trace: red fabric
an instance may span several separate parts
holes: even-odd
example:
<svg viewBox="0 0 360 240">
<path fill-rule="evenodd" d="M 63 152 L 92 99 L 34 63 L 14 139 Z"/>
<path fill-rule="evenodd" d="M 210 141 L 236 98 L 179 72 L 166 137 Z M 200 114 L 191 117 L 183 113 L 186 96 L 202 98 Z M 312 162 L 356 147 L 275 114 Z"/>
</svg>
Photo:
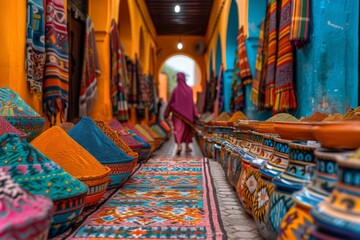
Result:
<svg viewBox="0 0 360 240">
<path fill-rule="evenodd" d="M 173 119 L 174 131 L 174 136 L 176 143 L 180 144 L 181 143 L 183 142 L 187 143 L 191 143 L 193 135 L 191 127 L 190 127 L 181 120 L 180 119 L 173 116 L 172 121 Z"/>
<path fill-rule="evenodd" d="M 171 111 L 175 111 L 190 122 L 194 122 L 194 119 L 197 114 L 197 113 L 193 99 L 193 92 L 191 88 L 186 84 L 185 78 L 185 74 L 181 72 L 177 74 L 177 85 L 173 91 L 172 95 L 169 102 L 168 103 L 167 108 L 165 112 L 165 116 L 167 116 Z"/>
</svg>

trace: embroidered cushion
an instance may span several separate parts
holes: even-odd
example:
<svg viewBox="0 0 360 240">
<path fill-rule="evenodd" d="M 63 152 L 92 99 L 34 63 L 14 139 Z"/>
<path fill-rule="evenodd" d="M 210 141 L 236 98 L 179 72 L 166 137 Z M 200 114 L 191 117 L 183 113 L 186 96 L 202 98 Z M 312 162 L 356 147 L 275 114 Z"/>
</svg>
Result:
<svg viewBox="0 0 360 240">
<path fill-rule="evenodd" d="M 19 184 L 15 183 L 8 173 L 4 169 L 0 168 L 0 239 L 47 239 L 50 227 L 51 219 L 53 211 L 53 204 L 50 199 L 42 195 L 34 195 L 26 191 L 19 186 Z"/>
<path fill-rule="evenodd" d="M 128 177 L 128 173 L 127 170 L 128 166 L 132 166 L 134 158 L 129 156 L 112 141 L 107 136 L 94 122 L 91 118 L 87 117 L 83 117 L 72 129 L 67 132 L 70 137 L 72 138 L 84 148 L 98 160 L 102 164 L 109 167 L 111 170 L 111 174 L 110 176 L 111 180 L 110 187 L 118 186 L 125 182 Z"/>
<path fill-rule="evenodd" d="M 0 88 L 0 116 L 4 117 L 5 119 L 19 130 L 23 132 L 27 135 L 27 140 L 30 141 L 41 133 L 43 129 L 46 120 L 42 117 L 34 110 L 16 93 L 12 90 L 8 88 L 4 87 L 5 88 Z"/>
<path fill-rule="evenodd" d="M 63 129 L 57 126 L 54 126 L 44 132 L 32 141 L 31 144 L 32 145 L 46 156 L 57 163 L 66 171 L 87 185 L 89 189 L 86 198 L 86 206 L 92 205 L 97 203 L 105 193 L 110 179 L 110 168 L 104 166 L 86 150 L 69 136 L 66 133 Z"/>
<path fill-rule="evenodd" d="M 0 135 L 2 135 L 6 133 L 13 133 L 18 135 L 23 138 L 26 138 L 26 134 L 25 134 L 16 128 L 8 122 L 2 117 L 0 115 Z"/>
<path fill-rule="evenodd" d="M 55 236 L 67 230 L 74 222 L 81 212 L 85 204 L 85 199 L 88 189 L 86 185 L 72 176 L 68 173 L 56 163 L 48 158 L 27 142 L 18 135 L 8 133 L 0 136 L 0 168 L 2 168 L 24 189 L 35 195 L 44 195 L 53 200 L 54 206 L 54 213 L 49 235 L 50 237 Z"/>
</svg>

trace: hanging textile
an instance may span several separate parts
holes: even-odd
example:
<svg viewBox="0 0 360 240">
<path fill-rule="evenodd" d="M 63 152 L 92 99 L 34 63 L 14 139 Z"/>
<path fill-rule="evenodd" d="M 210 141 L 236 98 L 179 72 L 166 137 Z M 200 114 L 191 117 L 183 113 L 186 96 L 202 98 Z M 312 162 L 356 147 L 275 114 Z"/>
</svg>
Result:
<svg viewBox="0 0 360 240">
<path fill-rule="evenodd" d="M 210 79 L 210 98 L 208 102 L 209 104 L 209 109 L 210 111 L 214 111 L 214 102 L 216 101 L 217 97 L 217 77 L 213 75 L 214 74 L 213 71 Z"/>
<path fill-rule="evenodd" d="M 39 95 L 43 94 L 42 93 L 42 86 L 44 73 L 45 57 L 45 34 L 44 5 L 43 0 L 27 0 L 27 25 L 26 48 L 26 60 L 27 80 L 30 85 L 30 91 Z"/>
<path fill-rule="evenodd" d="M 239 70 L 238 55 L 238 50 L 236 50 L 234 62 L 234 70 L 232 80 L 232 91 L 231 102 L 230 107 L 232 112 L 235 112 L 243 109 L 244 107 L 244 97 L 243 86 L 244 86 L 240 77 L 239 76 L 240 68 Z"/>
<path fill-rule="evenodd" d="M 257 111 L 261 111 L 265 109 L 265 96 L 266 80 L 267 76 L 268 60 L 269 56 L 268 53 L 269 35 L 265 33 L 269 33 L 270 19 L 270 12 L 269 10 L 270 6 L 268 3 L 266 11 L 266 20 L 265 18 L 263 33 L 264 33 L 263 37 L 264 37 L 263 41 L 262 52 L 262 63 L 260 81 L 259 85 L 258 102 Z"/>
<path fill-rule="evenodd" d="M 258 44 L 258 49 L 256 59 L 255 71 L 255 75 L 254 80 L 252 85 L 251 100 L 256 107 L 260 106 L 259 105 L 259 98 L 260 84 L 262 75 L 263 59 L 263 52 L 264 32 L 264 25 L 265 27 L 264 20 L 263 20 L 261 24 L 259 39 Z"/>
<path fill-rule="evenodd" d="M 97 79 L 100 75 L 100 66 L 97 52 L 96 41 L 93 23 L 89 16 L 87 17 L 86 24 L 86 31 L 84 51 L 84 55 L 82 71 L 82 76 L 80 88 L 79 105 L 79 116 L 86 116 L 88 112 L 92 109 L 94 100 L 97 98 Z"/>
<path fill-rule="evenodd" d="M 203 112 L 212 112 L 211 105 L 211 89 L 210 85 L 211 79 L 206 82 L 206 92 L 205 99 L 204 103 Z"/>
<path fill-rule="evenodd" d="M 58 117 L 60 117 L 60 121 L 63 122 L 65 118 L 65 112 L 68 102 L 68 79 L 69 75 L 68 70 L 69 66 L 68 61 L 68 40 L 66 20 L 66 16 L 64 9 L 63 0 L 46 0 L 46 7 L 45 38 L 46 59 L 44 72 L 43 89 L 43 105 L 44 111 L 48 118 L 51 125 L 55 125 Z"/>
<path fill-rule="evenodd" d="M 136 67 L 134 63 L 129 59 L 127 57 L 126 62 L 127 73 L 128 77 L 129 85 L 127 97 L 128 97 L 128 103 L 129 107 L 136 107 L 138 103 L 137 92 L 137 82 L 136 75 L 137 77 L 136 71 Z"/>
<path fill-rule="evenodd" d="M 223 67 L 221 64 L 219 71 L 218 76 L 216 76 L 217 81 L 216 90 L 216 96 L 214 104 L 214 115 L 217 116 L 220 112 L 221 114 L 221 109 L 223 102 L 223 94 L 220 93 L 220 89 L 221 85 L 223 72 Z"/>
<path fill-rule="evenodd" d="M 274 92 L 275 82 L 276 64 L 277 42 L 277 0 L 269 0 L 268 15 L 269 13 L 269 28 L 267 33 L 268 37 L 268 46 L 267 55 L 268 53 L 267 69 L 265 89 L 265 95 L 264 108 L 272 108 L 274 104 Z"/>
<path fill-rule="evenodd" d="M 111 93 L 111 98 L 113 110 L 113 114 L 118 120 L 123 122 L 128 120 L 128 109 L 126 95 L 126 82 L 127 75 L 125 62 L 124 57 L 124 52 L 122 48 L 120 43 L 118 27 L 115 20 L 113 18 L 110 33 L 110 45 L 111 67 L 111 85 L 110 89 Z"/>
<path fill-rule="evenodd" d="M 247 53 L 246 48 L 245 41 L 244 28 L 245 27 L 241 26 L 238 32 L 237 40 L 238 44 L 238 57 L 240 72 L 240 76 L 244 85 L 253 83 L 252 82 L 252 77 L 250 67 L 248 61 Z"/>
<path fill-rule="evenodd" d="M 282 0 L 281 6 L 280 21 L 280 27 L 278 37 L 278 46 L 277 59 L 276 70 L 275 93 L 275 103 L 273 109 L 274 112 L 282 112 L 291 110 L 296 109 L 297 105 L 294 89 L 293 79 L 294 75 L 293 64 L 293 49 L 289 39 L 290 37 L 291 13 L 291 0 Z"/>
<path fill-rule="evenodd" d="M 301 48 L 307 43 L 309 35 L 310 15 L 310 0 L 292 0 L 292 17 L 291 21 L 290 40 L 295 47 L 299 49 Z"/>
<path fill-rule="evenodd" d="M 152 102 L 152 93 L 151 89 L 149 76 L 146 76 L 139 72 L 139 104 L 145 107 L 150 107 Z"/>
<path fill-rule="evenodd" d="M 219 102 L 219 111 L 218 109 L 219 113 L 220 113 L 224 111 L 224 76 L 223 71 L 221 66 L 221 72 L 220 70 L 218 78 L 219 86 L 219 98 L 218 96 Z"/>
</svg>

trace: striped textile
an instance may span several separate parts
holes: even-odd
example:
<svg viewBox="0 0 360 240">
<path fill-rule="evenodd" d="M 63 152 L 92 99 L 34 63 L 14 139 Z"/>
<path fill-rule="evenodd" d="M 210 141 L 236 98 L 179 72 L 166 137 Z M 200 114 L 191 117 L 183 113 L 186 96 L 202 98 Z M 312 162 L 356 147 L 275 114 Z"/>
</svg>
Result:
<svg viewBox="0 0 360 240">
<path fill-rule="evenodd" d="M 269 37 L 266 33 L 270 32 L 269 31 L 270 23 L 270 11 L 266 11 L 266 17 L 264 27 L 263 51 L 263 57 L 262 70 L 260 80 L 259 91 L 258 98 L 259 98 L 258 102 L 257 111 L 261 111 L 265 110 L 265 96 L 266 80 L 267 76 L 268 60 L 269 56 L 268 53 Z M 267 8 L 267 10 L 270 6 L 268 3 Z"/>
<path fill-rule="evenodd" d="M 272 108 L 274 104 L 274 93 L 275 81 L 276 65 L 277 43 L 277 0 L 269 0 L 268 15 L 269 13 L 269 28 L 267 34 L 269 38 L 268 41 L 268 48 L 267 52 L 268 56 L 267 65 L 267 69 L 265 89 L 265 93 L 264 108 Z"/>
<path fill-rule="evenodd" d="M 94 25 L 92 21 L 88 15 L 86 22 L 86 30 L 84 52 L 84 57 L 83 62 L 81 83 L 80 87 L 79 106 L 79 116 L 86 116 L 88 112 L 92 109 L 93 103 L 97 97 L 97 79 L 100 75 L 100 66 L 97 51 L 96 41 L 95 36 Z"/>
<path fill-rule="evenodd" d="M 136 75 L 137 77 L 136 70 L 136 66 L 133 61 L 131 61 L 128 57 L 126 60 L 126 64 L 128 79 L 129 82 L 127 95 L 129 108 L 130 107 L 136 107 L 138 103 L 137 93 L 138 91 L 137 80 Z"/>
<path fill-rule="evenodd" d="M 152 89 L 151 82 L 149 76 L 146 76 L 139 72 L 139 91 L 138 95 L 139 103 L 144 106 L 149 107 L 151 106 L 152 102 Z"/>
<path fill-rule="evenodd" d="M 65 116 L 65 110 L 68 104 L 68 88 L 69 90 L 68 81 L 69 75 L 68 70 L 69 66 L 68 59 L 68 38 L 66 20 L 66 15 L 64 9 L 63 0 L 46 0 L 46 6 L 45 39 L 46 59 L 44 72 L 43 89 L 43 105 L 44 111 L 47 116 L 51 126 L 56 124 L 57 118 L 58 116 L 61 122 L 64 122 Z"/>
<path fill-rule="evenodd" d="M 113 115 L 119 120 L 123 122 L 128 120 L 128 109 L 126 92 L 127 82 L 127 75 L 125 61 L 124 56 L 124 52 L 121 46 L 120 41 L 118 27 L 115 20 L 113 18 L 110 33 L 110 45 L 111 67 L 111 84 L 110 89 L 113 112 Z"/>
<path fill-rule="evenodd" d="M 280 22 L 280 26 L 278 38 L 278 49 L 276 70 L 275 93 L 275 102 L 273 108 L 273 112 L 283 112 L 291 110 L 296 109 L 297 105 L 294 89 L 293 82 L 294 75 L 293 64 L 293 48 L 289 40 L 290 35 L 291 15 L 291 0 L 282 0 L 281 7 Z"/>
<path fill-rule="evenodd" d="M 232 112 L 235 112 L 244 108 L 244 95 L 243 86 L 244 86 L 239 76 L 240 68 L 239 70 L 238 55 L 238 51 L 236 50 L 234 62 L 234 70 L 232 80 L 232 85 L 231 90 L 232 88 L 232 94 L 231 99 L 230 108 Z"/>
<path fill-rule="evenodd" d="M 216 98 L 215 100 L 213 112 L 216 117 L 219 113 L 220 115 L 221 107 L 221 102 L 223 102 L 223 94 L 221 94 L 220 87 L 222 83 L 221 84 L 223 72 L 223 67 L 221 64 L 219 71 L 218 76 L 216 76 L 217 81 L 216 90 Z"/>
<path fill-rule="evenodd" d="M 261 26 L 258 44 L 258 50 L 256 58 L 255 75 L 254 80 L 252 85 L 251 100 L 255 106 L 259 106 L 259 96 L 260 84 L 262 75 L 263 59 L 263 54 L 264 34 L 264 28 L 265 24 L 263 19 Z"/>
<path fill-rule="evenodd" d="M 308 40 L 309 36 L 310 14 L 310 0 L 292 0 L 292 17 L 291 21 L 290 40 L 293 45 L 297 48 L 299 49 L 303 47 L 306 43 Z"/>
<path fill-rule="evenodd" d="M 240 71 L 240 76 L 244 85 L 253 83 L 252 82 L 252 77 L 249 65 L 248 60 L 246 49 L 245 41 L 244 28 L 245 27 L 241 26 L 238 32 L 237 38 L 238 46 L 238 56 Z"/>
<path fill-rule="evenodd" d="M 43 0 L 27 0 L 27 20 L 26 49 L 26 60 L 27 80 L 29 83 L 31 92 L 40 95 L 42 94 L 42 88 L 44 72 L 45 58 L 46 58 L 45 51 L 45 37 L 44 8 L 44 4 Z"/>
</svg>

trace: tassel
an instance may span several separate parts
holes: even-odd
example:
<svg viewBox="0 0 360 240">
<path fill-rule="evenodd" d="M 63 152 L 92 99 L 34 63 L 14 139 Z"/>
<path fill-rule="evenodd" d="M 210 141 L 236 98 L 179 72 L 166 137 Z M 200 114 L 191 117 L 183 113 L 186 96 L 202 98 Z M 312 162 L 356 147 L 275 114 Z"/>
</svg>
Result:
<svg viewBox="0 0 360 240">
<path fill-rule="evenodd" d="M 293 90 L 293 85 L 292 83 L 285 86 L 276 90 L 275 97 L 275 102 L 273 107 L 273 111 L 276 113 L 281 112 L 287 112 L 291 110 L 293 110 L 297 108 L 297 103 L 294 88 Z"/>
</svg>

